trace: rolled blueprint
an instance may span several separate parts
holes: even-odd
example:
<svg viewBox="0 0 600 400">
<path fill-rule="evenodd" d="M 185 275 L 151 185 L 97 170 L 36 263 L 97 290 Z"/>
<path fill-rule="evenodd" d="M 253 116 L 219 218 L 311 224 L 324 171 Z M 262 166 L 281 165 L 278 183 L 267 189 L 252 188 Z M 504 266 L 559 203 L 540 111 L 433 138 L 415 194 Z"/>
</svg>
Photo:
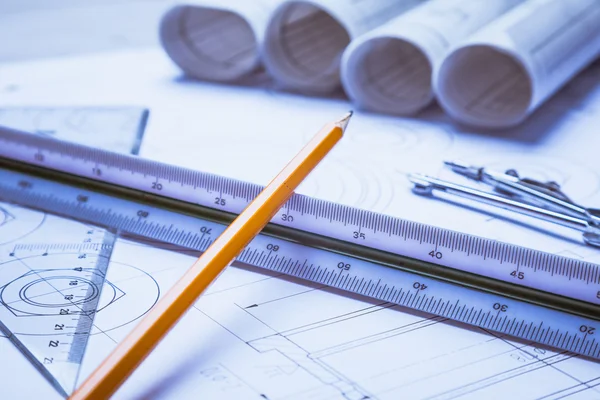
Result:
<svg viewBox="0 0 600 400">
<path fill-rule="evenodd" d="M 187 75 L 200 79 L 219 81 L 230 81 L 238 79 L 255 70 L 260 64 L 260 47 L 269 16 L 274 9 L 283 0 L 267 0 L 239 1 L 210 0 L 206 1 L 198 1 L 173 7 L 162 18 L 159 32 L 161 44 L 169 56 Z"/>
<path fill-rule="evenodd" d="M 439 67 L 450 47 L 524 0 L 430 0 L 353 41 L 345 51 L 342 59 L 341 78 L 346 92 L 358 107 L 377 112 L 402 115 L 413 114 L 431 103 L 434 98 L 432 83 L 433 72 Z"/>
<path fill-rule="evenodd" d="M 340 86 L 340 61 L 342 53 L 351 40 L 363 33 L 380 25 L 425 0 L 299 0 L 293 1 L 289 0 L 277 7 L 268 24 L 263 51 L 264 63 L 271 75 L 285 88 L 310 93 L 329 93 Z"/>
<path fill-rule="evenodd" d="M 434 79 L 434 85 L 440 103 L 451 116 L 461 122 L 481 127 L 500 128 L 515 125 L 522 121 L 570 79 L 600 54 L 600 0 L 528 0 L 481 30 L 453 51 L 444 61 Z"/>
</svg>

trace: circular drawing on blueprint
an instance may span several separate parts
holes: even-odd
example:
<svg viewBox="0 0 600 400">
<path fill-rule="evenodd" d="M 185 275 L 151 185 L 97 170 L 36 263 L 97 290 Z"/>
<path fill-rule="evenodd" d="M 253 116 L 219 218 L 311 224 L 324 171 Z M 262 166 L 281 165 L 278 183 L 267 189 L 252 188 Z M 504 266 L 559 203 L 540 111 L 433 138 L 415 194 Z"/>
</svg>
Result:
<svg viewBox="0 0 600 400">
<path fill-rule="evenodd" d="M 455 137 L 452 130 L 428 121 L 378 116 L 371 116 L 367 114 L 351 120 L 347 133 L 332 152 L 330 156 L 340 158 L 352 158 L 356 163 L 360 159 L 373 163 L 387 165 L 394 165 L 396 169 L 404 171 L 413 171 L 417 159 L 423 161 L 423 157 L 437 157 L 452 146 Z M 305 142 L 312 137 L 309 132 L 304 137 Z"/>
<path fill-rule="evenodd" d="M 46 216 L 44 213 L 39 212 L 4 203 L 0 203 L 0 246 L 23 238 L 35 231 L 43 224 Z"/>
<path fill-rule="evenodd" d="M 474 166 L 482 166 L 502 173 L 508 169 L 515 169 L 521 177 L 534 179 L 544 182 L 553 181 L 559 184 L 563 192 L 576 202 L 581 201 L 585 203 L 585 199 L 591 197 L 600 192 L 600 174 L 587 167 L 565 159 L 527 153 L 483 153 L 475 155 L 462 157 L 459 159 Z M 445 168 L 439 178 L 453 180 L 457 176 Z"/>
<path fill-rule="evenodd" d="M 56 334 L 54 326 L 47 317 L 58 315 L 80 315 L 92 317 L 95 312 L 104 277 L 95 267 L 99 262 L 98 255 L 83 257 L 78 253 L 61 253 L 55 254 L 42 253 L 21 258 L 12 254 L 12 260 L 0 263 L 0 301 L 10 313 L 6 323 L 12 332 L 24 335 L 41 335 Z"/>
<path fill-rule="evenodd" d="M 297 192 L 301 194 L 346 205 L 378 211 L 384 211 L 394 199 L 398 185 L 394 180 L 397 174 L 390 168 L 367 164 L 363 165 L 358 165 L 351 160 L 332 157 L 325 158 L 312 174 L 302 183 Z"/>
<path fill-rule="evenodd" d="M 405 172 L 414 170 L 425 157 L 437 158 L 451 147 L 453 142 L 453 134 L 441 127 L 425 122 L 411 120 L 374 118 L 366 115 L 351 122 L 351 127 L 345 137 L 301 185 L 298 192 L 306 195 L 352 206 L 381 212 L 385 212 L 398 196 L 399 191 L 405 190 L 406 184 Z M 303 140 L 308 140 L 310 136 L 306 136 Z"/>
<path fill-rule="evenodd" d="M 70 314 L 87 316 L 94 319 L 94 325 L 101 323 L 100 329 L 106 332 L 135 321 L 149 311 L 159 298 L 160 291 L 157 282 L 149 275 L 136 267 L 116 262 L 110 262 L 110 279 L 106 279 L 102 273 L 91 266 L 96 265 L 98 256 L 87 257 L 80 265 L 73 264 L 77 254 L 64 254 L 39 255 L 16 259 L 0 264 L 0 302 L 16 317 L 9 329 L 23 335 L 57 335 L 53 324 L 47 323 L 48 316 L 57 315 L 61 309 L 69 309 Z M 93 328 L 92 334 L 99 333 L 99 329 Z"/>
<path fill-rule="evenodd" d="M 111 261 L 107 279 L 104 286 L 100 300 L 92 334 L 97 334 L 110 331 L 131 323 L 137 320 L 147 313 L 156 303 L 160 296 L 160 289 L 155 279 L 148 273 L 136 267 L 127 264 Z"/>
</svg>

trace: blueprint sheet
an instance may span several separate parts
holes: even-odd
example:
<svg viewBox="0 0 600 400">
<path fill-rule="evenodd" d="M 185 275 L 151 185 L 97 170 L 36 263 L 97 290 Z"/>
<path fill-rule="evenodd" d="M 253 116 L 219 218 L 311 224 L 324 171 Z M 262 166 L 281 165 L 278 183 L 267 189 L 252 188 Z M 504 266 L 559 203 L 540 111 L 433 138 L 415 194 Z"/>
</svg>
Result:
<svg viewBox="0 0 600 400">
<path fill-rule="evenodd" d="M 590 361 L 427 315 L 254 269 L 229 267 L 118 392 L 114 398 L 241 399 L 478 399 L 487 398 L 544 399 L 600 399 L 600 364 Z M 522 216 L 469 204 L 417 197 L 411 193 L 406 174 L 413 171 L 461 181 L 442 168 L 442 160 L 457 159 L 498 169 L 513 168 L 530 177 L 557 181 L 574 200 L 592 207 L 600 205 L 600 134 L 600 63 L 596 63 L 533 115 L 527 123 L 511 131 L 495 132 L 470 131 L 452 124 L 436 106 L 412 119 L 392 118 L 357 112 L 342 142 L 298 190 L 302 193 L 405 218 L 600 263 L 600 251 L 582 245 L 577 233 Z M 159 50 L 0 66 L 0 105 L 59 104 L 140 104 L 152 110 L 140 155 L 262 184 L 266 183 L 321 125 L 343 114 L 350 106 L 342 96 L 325 99 L 303 97 L 271 90 L 271 82 L 258 76 L 244 86 L 226 86 L 184 80 Z M 94 332 L 89 342 L 80 381 L 87 376 L 194 260 L 194 255 L 120 239 L 113 253 Z M 42 233 L 64 223 L 52 217 L 0 204 L 0 269 L 12 245 L 50 240 L 71 242 L 73 237 Z M 0 339 L 0 398 L 54 398 L 60 397 L 8 341 Z"/>
</svg>

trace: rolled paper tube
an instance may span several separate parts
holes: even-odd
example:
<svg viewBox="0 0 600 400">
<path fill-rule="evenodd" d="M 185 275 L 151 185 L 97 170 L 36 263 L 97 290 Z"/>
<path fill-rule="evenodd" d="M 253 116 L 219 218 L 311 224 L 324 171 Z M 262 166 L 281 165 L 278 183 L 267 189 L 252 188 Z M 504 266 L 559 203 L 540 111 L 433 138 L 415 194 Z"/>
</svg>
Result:
<svg viewBox="0 0 600 400">
<path fill-rule="evenodd" d="M 352 41 L 345 51 L 342 59 L 341 78 L 346 93 L 359 108 L 382 113 L 401 115 L 408 115 L 416 113 L 431 103 L 434 99 L 432 80 L 434 71 L 438 68 L 451 47 L 469 35 L 523 1 L 524 0 L 488 0 L 484 2 L 477 0 L 431 0 L 399 16 L 382 26 Z"/>
<path fill-rule="evenodd" d="M 463 123 L 486 128 L 504 128 L 519 124 L 553 94 L 600 54 L 600 0 L 529 0 L 505 14 L 454 49 L 444 61 L 434 79 L 434 84 L 440 104 L 454 118 Z"/>
<path fill-rule="evenodd" d="M 333 91 L 340 87 L 340 62 L 343 51 L 352 39 L 378 26 L 423 1 L 424 0 L 356 0 L 351 2 L 339 0 L 290 0 L 280 4 L 273 13 L 268 24 L 263 49 L 264 62 L 267 69 L 275 79 L 285 88 L 306 93 L 325 94 Z"/>
<path fill-rule="evenodd" d="M 210 3 L 202 3 L 178 5 L 168 10 L 161 20 L 159 33 L 162 46 L 171 59 L 189 76 L 199 79 L 218 81 L 231 81 L 236 80 L 254 71 L 261 65 L 260 56 L 260 45 L 263 39 L 269 15 L 281 0 L 257 0 L 236 2 L 228 1 L 214 1 Z"/>
</svg>

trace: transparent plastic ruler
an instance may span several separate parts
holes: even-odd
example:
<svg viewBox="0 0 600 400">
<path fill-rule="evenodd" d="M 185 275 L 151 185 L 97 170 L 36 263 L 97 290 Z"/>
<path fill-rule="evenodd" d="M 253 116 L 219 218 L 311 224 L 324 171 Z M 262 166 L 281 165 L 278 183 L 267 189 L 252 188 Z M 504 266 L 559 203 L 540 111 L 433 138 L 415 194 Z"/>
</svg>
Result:
<svg viewBox="0 0 600 400">
<path fill-rule="evenodd" d="M 66 396 L 74 389 L 100 297 L 115 237 L 114 235 L 102 229 L 87 228 L 82 234 L 82 244 L 41 244 L 15 245 L 0 269 L 0 330 L 54 386 L 60 393 Z"/>
<path fill-rule="evenodd" d="M 21 352 L 60 393 L 66 396 L 75 386 L 103 286 L 115 236 L 103 229 L 13 206 L 0 202 L 0 340 L 10 340 Z M 134 106 L 84 106 L 70 107 L 19 106 L 0 108 L 0 124 L 45 137 L 67 140 L 117 152 L 137 154 L 148 117 L 148 110 Z"/>
<path fill-rule="evenodd" d="M 280 272 L 452 319 L 516 337 L 600 359 L 600 266 L 495 241 L 433 227 L 307 197 L 295 194 L 267 227 L 237 258 L 240 262 Z M 139 158 L 0 129 L 0 199 L 115 229 L 120 232 L 138 235 L 198 250 L 205 250 L 224 228 L 261 190 L 259 186 Z"/>
</svg>

